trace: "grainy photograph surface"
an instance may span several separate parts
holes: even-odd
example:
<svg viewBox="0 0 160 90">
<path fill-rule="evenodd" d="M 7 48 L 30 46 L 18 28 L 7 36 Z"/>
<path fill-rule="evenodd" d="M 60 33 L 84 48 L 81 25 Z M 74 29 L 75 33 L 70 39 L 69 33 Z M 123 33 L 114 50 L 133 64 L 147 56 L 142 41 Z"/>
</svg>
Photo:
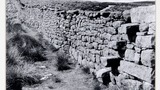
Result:
<svg viewBox="0 0 160 90">
<path fill-rule="evenodd" d="M 150 1 L 140 0 L 6 0 L 6 90 L 155 90 L 155 48 L 156 14 L 155 1 L 151 0 Z"/>
</svg>

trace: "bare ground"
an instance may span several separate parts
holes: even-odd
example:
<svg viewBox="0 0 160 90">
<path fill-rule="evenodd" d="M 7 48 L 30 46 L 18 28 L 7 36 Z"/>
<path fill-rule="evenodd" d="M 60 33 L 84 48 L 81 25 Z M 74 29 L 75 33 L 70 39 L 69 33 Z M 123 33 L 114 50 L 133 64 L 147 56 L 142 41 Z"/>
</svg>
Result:
<svg viewBox="0 0 160 90">
<path fill-rule="evenodd" d="M 95 89 L 95 87 L 101 85 L 98 82 L 94 80 L 92 75 L 84 73 L 82 70 L 78 65 L 74 65 L 74 67 L 72 69 L 63 71 L 57 71 L 53 63 L 54 63 L 54 60 L 49 61 L 39 62 L 34 63 L 35 69 L 34 68 L 30 74 L 40 75 L 39 76 L 43 77 L 43 82 L 40 84 L 30 86 L 26 86 L 21 89 L 24 90 L 102 90 L 107 87 L 104 86 L 103 88 L 99 89 Z"/>
</svg>

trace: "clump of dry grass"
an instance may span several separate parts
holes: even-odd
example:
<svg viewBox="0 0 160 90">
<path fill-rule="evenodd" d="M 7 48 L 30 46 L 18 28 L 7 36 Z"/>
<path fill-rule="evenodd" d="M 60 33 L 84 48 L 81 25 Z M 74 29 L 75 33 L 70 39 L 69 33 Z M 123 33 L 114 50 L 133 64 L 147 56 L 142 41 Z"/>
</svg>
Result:
<svg viewBox="0 0 160 90">
<path fill-rule="evenodd" d="M 90 68 L 86 66 L 84 66 L 83 68 L 82 66 L 82 71 L 86 74 L 90 74 Z"/>
<path fill-rule="evenodd" d="M 22 90 L 22 87 L 26 85 L 31 85 L 41 83 L 40 76 L 39 76 L 29 73 L 35 70 L 36 68 L 33 63 L 37 61 L 42 61 L 47 60 L 47 59 L 44 53 L 47 49 L 42 45 L 41 41 L 38 40 L 32 36 L 25 34 L 23 33 L 26 33 L 22 29 L 20 24 L 12 25 L 12 24 L 8 22 L 7 27 L 7 45 L 6 62 L 7 66 L 6 71 L 7 90 Z M 31 61 L 32 63 L 32 64 L 30 63 Z"/>
<path fill-rule="evenodd" d="M 8 64 L 10 65 L 8 65 L 6 71 L 7 69 L 6 73 L 7 89 L 8 90 L 21 90 L 22 87 L 26 85 L 30 85 L 37 84 L 41 83 L 40 78 L 40 76 L 38 76 L 30 74 L 31 71 L 35 71 L 33 70 L 36 69 L 34 65 L 32 64 L 30 64 L 26 62 L 22 62 L 15 65 Z"/>
<path fill-rule="evenodd" d="M 26 58 L 30 58 L 28 60 L 38 61 L 42 61 L 46 59 L 45 58 L 43 55 L 43 51 L 45 50 L 42 45 L 41 45 L 39 41 L 38 41 L 32 37 L 27 35 L 22 35 L 18 34 L 16 35 L 12 38 L 9 39 L 7 43 L 7 49 L 9 49 L 11 47 L 17 47 L 19 53 Z"/>
<path fill-rule="evenodd" d="M 63 52 L 59 51 L 58 50 L 57 54 L 56 67 L 58 71 L 61 71 L 71 69 L 70 64 L 68 59 L 70 58 Z"/>
</svg>

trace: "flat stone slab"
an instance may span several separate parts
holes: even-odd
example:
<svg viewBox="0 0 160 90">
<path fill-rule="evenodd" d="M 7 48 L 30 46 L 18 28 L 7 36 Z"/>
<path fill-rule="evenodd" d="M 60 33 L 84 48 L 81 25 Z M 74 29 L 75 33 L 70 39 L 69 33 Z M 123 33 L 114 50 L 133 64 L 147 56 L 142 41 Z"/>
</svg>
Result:
<svg viewBox="0 0 160 90">
<path fill-rule="evenodd" d="M 118 67 L 118 70 L 122 71 L 126 73 L 136 77 L 150 83 L 152 82 L 152 71 L 153 69 L 149 67 L 146 67 L 142 65 L 137 65 L 137 64 L 125 61 L 120 61 L 120 67 Z"/>
</svg>

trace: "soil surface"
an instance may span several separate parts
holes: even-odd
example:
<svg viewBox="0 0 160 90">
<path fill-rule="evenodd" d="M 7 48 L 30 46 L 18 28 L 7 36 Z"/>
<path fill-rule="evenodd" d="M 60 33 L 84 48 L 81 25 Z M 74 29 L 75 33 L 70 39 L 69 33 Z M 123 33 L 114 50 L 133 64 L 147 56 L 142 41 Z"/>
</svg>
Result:
<svg viewBox="0 0 160 90">
<path fill-rule="evenodd" d="M 96 87 L 100 85 L 97 81 L 93 79 L 93 75 L 89 74 L 83 72 L 79 65 L 74 65 L 71 69 L 63 71 L 57 71 L 57 70 L 53 64 L 54 62 L 55 64 L 54 60 L 49 60 L 51 61 L 38 62 L 34 63 L 35 69 L 29 74 L 33 74 L 41 76 L 43 81 L 41 84 L 34 85 L 30 86 L 26 86 L 21 89 L 24 90 L 104 90 L 105 86 L 102 87 L 104 88 Z M 95 89 L 95 87 L 99 88 L 100 89 Z"/>
</svg>

